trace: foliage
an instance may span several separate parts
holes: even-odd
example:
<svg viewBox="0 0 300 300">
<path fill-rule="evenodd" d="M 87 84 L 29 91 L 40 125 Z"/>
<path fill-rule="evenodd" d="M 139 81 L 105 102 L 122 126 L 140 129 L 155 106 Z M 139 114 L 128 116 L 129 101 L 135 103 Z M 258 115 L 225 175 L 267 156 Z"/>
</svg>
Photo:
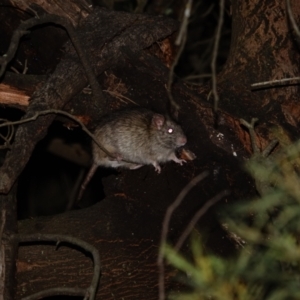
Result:
<svg viewBox="0 0 300 300">
<path fill-rule="evenodd" d="M 300 299 L 300 283 L 299 279 L 300 257 L 300 250 L 298 234 L 300 230 L 300 213 L 299 164 L 300 143 L 298 142 L 282 150 L 263 160 L 258 156 L 249 161 L 247 168 L 257 182 L 269 183 L 270 188 L 267 193 L 256 199 L 239 204 L 232 208 L 224 215 L 224 219 L 230 231 L 236 234 L 247 242 L 234 258 L 224 259 L 204 252 L 200 237 L 193 236 L 191 242 L 192 262 L 168 245 L 163 245 L 164 254 L 169 263 L 186 274 L 189 291 L 179 296 L 171 295 L 171 299 L 189 300 L 216 299 L 228 300 L 237 299 L 255 300 L 264 299 L 270 300 L 293 299 Z"/>
</svg>

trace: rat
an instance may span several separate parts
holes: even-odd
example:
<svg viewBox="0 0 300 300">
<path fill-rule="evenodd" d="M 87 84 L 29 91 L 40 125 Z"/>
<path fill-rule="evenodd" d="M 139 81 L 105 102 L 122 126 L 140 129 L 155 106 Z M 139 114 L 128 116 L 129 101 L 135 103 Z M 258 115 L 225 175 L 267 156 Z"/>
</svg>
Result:
<svg viewBox="0 0 300 300">
<path fill-rule="evenodd" d="M 93 163 L 81 187 L 78 199 L 80 199 L 87 184 L 99 166 L 116 168 L 120 167 L 130 169 L 136 169 L 146 165 L 153 165 L 156 171 L 160 174 L 161 170 L 160 163 L 164 163 L 169 161 L 173 161 L 182 165 L 185 160 L 177 158 L 175 153 L 176 149 L 185 145 L 187 141 L 187 139 L 181 127 L 167 116 L 152 111 L 144 108 L 135 108 L 114 112 L 103 118 L 94 131 L 94 135 L 104 147 L 111 155 L 110 156 L 100 149 L 97 144 L 93 141 Z"/>
</svg>

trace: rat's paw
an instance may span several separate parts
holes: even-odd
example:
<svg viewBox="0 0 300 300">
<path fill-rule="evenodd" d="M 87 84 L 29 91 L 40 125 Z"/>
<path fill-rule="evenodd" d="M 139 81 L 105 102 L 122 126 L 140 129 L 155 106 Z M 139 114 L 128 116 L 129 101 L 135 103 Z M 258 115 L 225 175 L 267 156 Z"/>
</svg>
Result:
<svg viewBox="0 0 300 300">
<path fill-rule="evenodd" d="M 174 154 L 174 157 L 172 159 L 173 161 L 181 165 L 183 165 L 183 163 L 186 163 L 186 160 L 182 159 L 178 159 Z"/>
<path fill-rule="evenodd" d="M 155 170 L 159 175 L 161 171 L 161 169 L 160 165 L 156 162 L 154 162 L 152 164 L 155 168 Z"/>
<path fill-rule="evenodd" d="M 184 165 L 182 164 L 187 162 L 186 161 L 185 159 L 179 159 L 176 155 L 174 151 L 169 157 L 169 159 L 181 165 Z"/>
<path fill-rule="evenodd" d="M 187 163 L 187 161 L 183 159 L 177 159 L 179 160 L 175 162 L 179 163 L 182 167 L 183 163 Z"/>
</svg>

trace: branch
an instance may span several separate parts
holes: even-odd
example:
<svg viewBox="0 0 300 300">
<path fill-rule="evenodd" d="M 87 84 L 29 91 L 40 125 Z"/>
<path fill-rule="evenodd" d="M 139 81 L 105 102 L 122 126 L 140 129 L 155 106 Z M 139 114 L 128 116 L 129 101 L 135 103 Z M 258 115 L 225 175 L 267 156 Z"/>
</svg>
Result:
<svg viewBox="0 0 300 300">
<path fill-rule="evenodd" d="M 300 37 L 300 32 L 299 27 L 298 27 L 296 22 L 293 16 L 291 7 L 290 2 L 290 0 L 286 0 L 286 3 L 288 15 L 290 21 L 295 32 L 299 39 Z"/>
<path fill-rule="evenodd" d="M 256 118 L 252 118 L 251 121 L 251 123 L 249 123 L 243 119 L 240 119 L 240 123 L 246 127 L 249 131 L 252 148 L 254 155 L 258 157 L 259 156 L 261 156 L 263 158 L 267 158 L 274 149 L 277 144 L 278 144 L 278 140 L 276 139 L 272 140 L 266 148 L 262 151 L 260 151 L 259 146 L 258 148 L 255 130 L 255 123 L 259 120 Z"/>
<path fill-rule="evenodd" d="M 255 123 L 256 123 L 258 119 L 256 118 L 252 118 L 251 123 L 249 123 L 243 119 L 240 119 L 240 123 L 246 127 L 249 131 L 251 143 L 253 151 L 253 158 L 254 158 L 261 162 L 269 159 L 271 158 L 267 158 L 277 145 L 278 143 L 277 139 L 272 140 L 266 148 L 262 151 L 261 151 L 257 145 L 257 141 L 255 131 Z M 270 181 L 261 179 L 260 176 L 254 174 L 253 179 L 254 177 L 257 192 L 262 196 L 268 193 L 269 192 L 272 185 Z"/>
<path fill-rule="evenodd" d="M 219 96 L 217 90 L 217 84 L 216 67 L 216 63 L 220 38 L 221 34 L 222 24 L 223 26 L 224 10 L 224 0 L 220 0 L 219 7 L 220 5 L 220 12 L 216 34 L 213 51 L 212 59 L 211 63 L 212 77 L 212 92 L 214 96 L 214 111 L 217 112 L 218 108 Z"/>
<path fill-rule="evenodd" d="M 179 106 L 174 99 L 173 95 L 172 94 L 172 87 L 174 75 L 174 70 L 177 64 L 185 46 L 187 35 L 188 20 L 190 16 L 192 7 L 192 0 L 188 0 L 184 13 L 184 15 L 181 26 L 179 32 L 179 33 L 175 42 L 175 45 L 180 46 L 172 65 L 171 64 L 167 86 L 167 91 L 169 99 L 169 103 L 170 107 L 169 107 L 171 115 L 176 119 L 177 119 L 178 115 Z"/>
<path fill-rule="evenodd" d="M 295 84 L 299 84 L 300 82 L 300 77 L 295 77 L 291 78 L 287 78 L 276 80 L 274 80 L 262 82 L 251 84 L 251 88 L 254 89 L 266 88 L 270 87 L 283 85 L 285 86 L 291 84 L 289 85 Z"/>
<path fill-rule="evenodd" d="M 70 295 L 83 296 L 87 299 L 91 300 L 95 299 L 95 297 L 99 281 L 100 275 L 100 259 L 98 250 L 95 247 L 84 241 L 76 238 L 65 235 L 51 234 L 31 234 L 27 235 L 13 235 L 12 239 L 19 243 L 23 243 L 34 242 L 38 243 L 47 241 L 52 242 L 57 242 L 56 246 L 62 242 L 65 242 L 79 247 L 92 254 L 94 265 L 94 273 L 91 284 L 86 290 L 77 288 L 65 288 L 65 287 L 49 289 L 35 294 L 22 299 L 23 300 L 30 300 L 37 299 L 42 296 L 54 296 L 59 294 Z"/>
<path fill-rule="evenodd" d="M 83 289 L 79 288 L 71 288 L 59 287 L 57 288 L 53 288 L 42 291 L 23 298 L 20 300 L 31 300 L 40 299 L 46 297 L 56 296 L 60 295 L 73 296 L 79 296 L 86 297 L 87 291 Z"/>
<path fill-rule="evenodd" d="M 1 144 L 0 149 L 11 149 L 11 142 L 14 136 L 15 130 L 13 125 L 7 125 L 7 131 L 6 136 L 0 133 L 0 139 L 1 137 L 4 141 L 4 145 L 2 145 Z M 0 122 L 4 122 L 8 121 L 5 119 L 1 119 L 0 117 Z M 1 124 L 0 126 L 1 128 Z"/>
<path fill-rule="evenodd" d="M 259 120 L 256 118 L 252 118 L 251 121 L 251 123 L 249 123 L 243 119 L 240 119 L 240 123 L 245 126 L 248 130 L 250 135 L 251 143 L 253 152 L 255 155 L 260 154 L 260 150 L 257 144 L 256 136 L 254 128 L 255 127 L 255 123 Z"/>
</svg>

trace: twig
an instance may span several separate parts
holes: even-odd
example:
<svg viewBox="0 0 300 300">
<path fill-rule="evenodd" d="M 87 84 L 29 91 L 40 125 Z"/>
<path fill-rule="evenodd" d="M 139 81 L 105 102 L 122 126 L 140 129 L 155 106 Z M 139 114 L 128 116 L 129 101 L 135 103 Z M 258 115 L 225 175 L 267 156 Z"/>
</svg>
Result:
<svg viewBox="0 0 300 300">
<path fill-rule="evenodd" d="M 98 167 L 98 165 L 94 162 L 93 162 L 84 179 L 82 183 L 81 184 L 77 198 L 77 202 L 79 202 L 81 199 L 85 190 L 87 185 L 90 181 L 96 171 Z"/>
<path fill-rule="evenodd" d="M 180 193 L 175 200 L 168 208 L 165 215 L 162 226 L 162 230 L 160 242 L 160 247 L 162 247 L 165 242 L 166 242 L 167 236 L 169 229 L 169 225 L 171 217 L 176 208 L 179 206 L 185 197 L 193 187 L 201 181 L 206 177 L 208 176 L 208 172 L 203 172 L 197 176 L 188 183 L 183 189 Z M 160 250 L 158 256 L 157 263 L 159 271 L 158 286 L 159 284 L 159 300 L 164 300 L 165 298 L 164 283 L 164 266 L 163 259 L 164 261 L 162 248 L 160 248 Z"/>
<path fill-rule="evenodd" d="M 219 96 L 217 90 L 217 84 L 216 67 L 216 63 L 218 52 L 219 44 L 223 22 L 224 12 L 224 0 L 220 0 L 219 7 L 220 5 L 220 13 L 218 23 L 213 50 L 213 52 L 211 64 L 212 76 L 212 92 L 214 96 L 214 111 L 217 112 L 218 108 Z"/>
<path fill-rule="evenodd" d="M 252 118 L 251 121 L 251 123 L 249 123 L 243 119 L 240 119 L 240 123 L 246 127 L 249 131 L 252 149 L 255 156 L 260 156 L 263 158 L 264 158 L 268 157 L 278 143 L 278 140 L 276 139 L 272 140 L 266 148 L 262 151 L 259 149 L 256 136 L 255 129 L 255 125 L 258 120 L 257 118 Z"/>
<path fill-rule="evenodd" d="M 68 198 L 68 203 L 67 203 L 65 211 L 70 211 L 72 208 L 73 210 L 74 205 L 76 202 L 78 193 L 80 190 L 81 185 L 83 181 L 85 173 L 85 170 L 82 168 L 77 176 L 75 183 L 72 189 L 69 197 Z"/>
<path fill-rule="evenodd" d="M 25 74 L 27 74 L 28 68 L 27 64 L 28 62 L 26 58 L 25 60 L 24 67 L 22 72 L 23 76 Z"/>
<path fill-rule="evenodd" d="M 193 1 L 194 0 L 187 0 L 186 7 L 185 7 L 183 19 L 181 25 L 178 36 L 177 37 L 175 43 L 175 45 L 180 46 L 178 45 L 184 44 L 184 39 L 186 35 L 187 31 L 188 22 L 189 18 L 190 18 Z"/>
<path fill-rule="evenodd" d="M 26 297 L 25 297 L 20 300 L 31 300 L 40 299 L 46 297 L 56 296 L 60 295 L 73 296 L 79 296 L 86 297 L 87 292 L 85 289 L 77 288 L 71 288 L 60 287 L 56 288 L 52 288 L 44 290 Z"/>
<path fill-rule="evenodd" d="M 180 46 L 172 65 L 170 69 L 168 81 L 167 86 L 167 92 L 169 100 L 171 115 L 176 118 L 178 117 L 178 112 L 180 108 L 179 106 L 174 99 L 173 95 L 172 94 L 172 87 L 174 75 L 174 70 L 184 49 L 187 37 L 187 32 L 188 20 L 190 16 L 192 7 L 192 0 L 187 0 L 187 3 L 185 9 L 183 18 L 179 32 L 179 33 L 175 42 L 175 45 Z"/>
<path fill-rule="evenodd" d="M 257 144 L 256 134 L 255 133 L 255 129 L 254 131 L 255 123 L 259 120 L 256 118 L 252 118 L 251 121 L 251 123 L 249 123 L 245 120 L 244 119 L 240 119 L 240 123 L 246 127 L 249 131 L 251 142 L 253 152 L 255 155 L 260 154 L 260 150 Z"/>
<path fill-rule="evenodd" d="M 66 291 L 71 293 L 68 295 L 78 295 L 86 297 L 89 297 L 85 299 L 93 300 L 95 297 L 99 281 L 100 275 L 100 259 L 98 250 L 95 247 L 84 241 L 76 238 L 65 235 L 47 234 L 31 234 L 27 235 L 13 235 L 12 239 L 19 243 L 35 242 L 37 243 L 46 241 L 55 242 L 59 243 L 64 242 L 77 246 L 92 254 L 94 265 L 94 272 L 91 284 L 86 290 L 82 289 L 74 288 L 70 288 L 68 289 L 64 287 L 46 290 L 22 299 L 23 300 L 28 300 L 37 299 L 42 296 L 46 296 L 62 294 L 66 295 Z"/>
<path fill-rule="evenodd" d="M 206 202 L 202 208 L 198 210 L 180 237 L 174 248 L 177 251 L 179 251 L 185 241 L 199 220 L 208 210 L 208 209 L 219 201 L 224 197 L 228 195 L 229 195 L 229 191 L 225 190 L 215 196 Z"/>
<path fill-rule="evenodd" d="M 25 59 L 25 61 L 22 73 L 23 75 L 27 73 L 28 69 L 27 64 L 27 59 Z M 14 67 L 10 67 L 10 69 L 14 71 L 16 74 L 20 74 L 20 72 L 15 68 Z M 18 63 L 22 66 L 23 66 L 21 62 L 17 60 Z"/>
<path fill-rule="evenodd" d="M 208 73 L 203 73 L 205 74 L 190 75 L 189 75 L 183 79 L 186 81 L 195 79 L 204 78 L 211 78 L 212 74 Z"/>
<path fill-rule="evenodd" d="M 9 125 L 7 129 L 7 132 L 5 137 L 3 134 L 0 134 L 0 139 L 1 137 L 4 141 L 4 145 L 0 146 L 0 149 L 11 149 L 11 142 L 13 138 L 15 130 L 14 131 L 14 126 L 10 125 Z M 1 119 L 0 117 L 0 122 L 6 122 L 9 120 L 5 119 Z"/>
<path fill-rule="evenodd" d="M 269 144 L 262 152 L 262 156 L 265 157 L 265 158 L 269 156 L 274 149 L 278 144 L 279 143 L 277 139 L 273 139 Z"/>
<path fill-rule="evenodd" d="M 134 12 L 135 13 L 143 13 L 146 5 L 147 5 L 148 0 L 137 0 L 136 2 L 136 6 Z"/>
<path fill-rule="evenodd" d="M 8 49 L 7 53 L 0 57 L 0 66 L 1 64 L 0 73 L 0 77 L 3 75 L 7 65 L 13 58 L 15 55 L 19 41 L 23 35 L 25 35 L 29 33 L 29 31 L 23 29 L 23 30 L 19 28 L 19 29 L 15 31 L 12 37 L 11 42 Z"/>
<path fill-rule="evenodd" d="M 293 16 L 292 9 L 291 10 L 290 0 L 286 0 L 286 4 L 287 8 L 288 16 L 294 30 L 298 37 L 299 39 L 300 37 L 300 32 L 299 27 L 298 27 L 296 22 Z"/>
<path fill-rule="evenodd" d="M 208 7 L 208 8 L 200 17 L 200 18 L 204 18 L 209 15 L 212 11 L 215 5 L 214 3 L 212 4 Z M 199 20 L 199 17 L 198 18 Z"/>
<path fill-rule="evenodd" d="M 256 123 L 258 119 L 256 118 L 252 118 L 251 123 L 249 123 L 243 119 L 240 119 L 240 123 L 246 127 L 249 131 L 251 143 L 253 151 L 253 158 L 254 158 L 260 162 L 265 164 L 266 162 L 267 161 L 271 159 L 267 158 L 277 145 L 278 143 L 277 139 L 272 140 L 266 148 L 262 151 L 258 148 L 257 141 L 255 131 L 255 123 Z M 268 180 L 264 180 L 257 174 L 253 174 L 255 179 L 255 184 L 257 192 L 262 196 L 265 195 L 270 192 L 271 186 L 272 188 L 272 183 Z"/>
<path fill-rule="evenodd" d="M 295 77 L 291 78 L 287 78 L 276 80 L 267 81 L 251 84 L 251 88 L 253 89 L 257 89 L 271 87 L 276 86 L 285 85 L 285 86 L 289 84 L 299 84 L 300 82 L 300 77 Z"/>
<path fill-rule="evenodd" d="M 116 90 L 103 90 L 103 92 L 105 92 L 109 93 L 112 97 L 116 97 L 118 99 L 122 102 L 126 103 L 131 102 L 133 104 L 138 106 L 139 104 L 127 97 L 123 95 Z"/>
</svg>

